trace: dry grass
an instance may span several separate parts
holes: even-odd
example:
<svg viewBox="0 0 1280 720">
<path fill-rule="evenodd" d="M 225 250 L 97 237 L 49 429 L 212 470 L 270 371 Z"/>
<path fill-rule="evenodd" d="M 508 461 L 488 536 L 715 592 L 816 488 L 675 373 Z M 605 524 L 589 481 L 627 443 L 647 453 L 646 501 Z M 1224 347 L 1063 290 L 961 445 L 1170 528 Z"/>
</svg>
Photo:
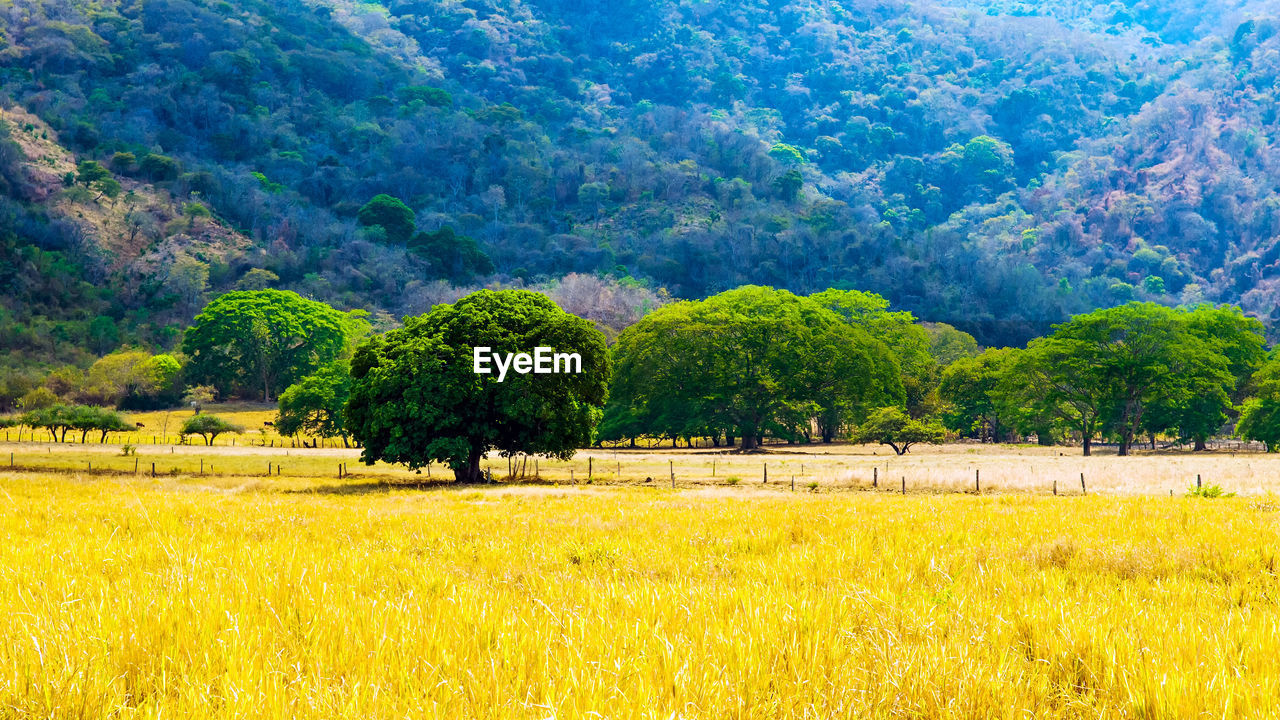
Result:
<svg viewBox="0 0 1280 720">
<path fill-rule="evenodd" d="M 1083 458 L 1075 448 L 956 445 L 917 448 L 902 458 L 873 446 L 774 446 L 765 454 L 732 454 L 710 450 L 591 450 L 579 452 L 570 462 L 528 458 L 516 479 L 567 484 L 612 484 L 670 486 L 673 470 L 678 487 L 721 486 L 741 490 L 764 485 L 766 466 L 770 489 L 795 483 L 798 492 L 815 482 L 822 493 L 870 490 L 874 481 L 882 492 L 898 492 L 905 477 L 908 492 L 974 492 L 976 473 L 983 492 L 1053 494 L 1080 494 L 1080 475 L 1084 473 L 1088 493 L 1140 495 L 1182 494 L 1197 478 L 1245 496 L 1280 492 L 1280 454 L 1172 451 L 1121 458 L 1109 453 Z M 6 467 L 11 452 L 15 466 L 31 469 L 84 471 L 90 469 L 148 473 L 153 461 L 159 474 L 204 474 L 265 477 L 268 466 L 287 477 L 336 477 L 341 463 L 351 472 L 403 483 L 450 478 L 448 470 L 436 464 L 419 475 L 381 462 L 370 469 L 359 463 L 359 450 L 336 447 L 301 449 L 291 440 L 268 434 L 266 447 L 257 433 L 240 435 L 234 448 L 224 435 L 214 447 L 206 447 L 197 436 L 187 445 L 135 445 L 136 457 L 121 455 L 124 435 L 107 445 L 70 443 L 0 442 L 0 468 Z M 247 426 L 260 425 L 274 412 L 253 405 L 243 409 L 220 408 L 213 411 Z M 508 478 L 508 460 L 494 455 L 484 462 L 498 480 Z M 163 427 L 163 413 L 137 415 L 149 426 Z M 169 413 L 170 428 L 177 427 L 190 411 Z"/>
<path fill-rule="evenodd" d="M 358 481 L 288 479 L 286 493 L 272 481 L 183 478 L 91 478 L 0 473 L 0 609 L 0 717 L 484 718 L 1273 717 L 1280 712 L 1280 628 L 1276 506 L 1271 501 L 1146 498 L 771 493 L 743 488 L 668 489 L 535 487 L 372 492 Z"/>
</svg>

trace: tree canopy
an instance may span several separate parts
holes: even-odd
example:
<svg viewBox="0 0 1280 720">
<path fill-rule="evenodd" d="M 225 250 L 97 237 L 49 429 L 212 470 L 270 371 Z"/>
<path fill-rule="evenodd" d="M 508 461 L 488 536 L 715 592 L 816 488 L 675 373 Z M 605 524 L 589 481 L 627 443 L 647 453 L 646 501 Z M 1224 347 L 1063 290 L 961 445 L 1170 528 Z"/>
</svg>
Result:
<svg viewBox="0 0 1280 720">
<path fill-rule="evenodd" d="M 902 401 L 904 396 L 898 365 L 887 347 L 864 330 L 846 322 L 817 301 L 768 287 L 748 286 L 713 296 L 704 301 L 673 303 L 645 317 L 620 335 L 613 351 L 617 370 L 601 438 L 620 439 L 645 435 L 678 438 L 703 437 L 741 439 L 743 449 L 755 448 L 766 435 L 794 440 L 806 437 L 814 424 L 828 442 L 844 428 L 861 420 L 870 408 Z"/>
<path fill-rule="evenodd" d="M 607 393 L 612 370 L 603 335 L 587 321 L 565 312 L 541 294 L 518 290 L 481 290 L 450 304 L 439 305 L 428 314 L 407 319 L 404 327 L 373 338 L 359 347 L 351 362 L 352 387 L 345 420 L 351 435 L 362 444 L 362 461 L 371 464 L 379 460 L 405 464 L 414 470 L 436 461 L 450 466 L 459 482 L 478 482 L 481 478 L 480 460 L 491 449 L 508 456 L 521 453 L 567 458 L 579 447 L 590 445 Z M 500 382 L 495 374 L 478 374 L 473 366 L 475 347 L 488 347 L 494 354 L 531 353 L 538 347 L 554 348 L 557 353 L 577 353 L 581 359 L 580 372 L 509 374 Z"/>
<path fill-rule="evenodd" d="M 341 361 L 330 364 L 292 385 L 281 394 L 278 403 L 280 412 L 274 426 L 281 435 L 290 436 L 301 433 L 324 438 L 342 437 L 345 446 L 349 434 L 346 422 L 345 406 L 350 395 L 351 379 L 349 367 Z"/>
<path fill-rule="evenodd" d="M 190 358 L 189 373 L 192 381 L 213 383 L 223 395 L 252 388 L 260 392 L 264 401 L 270 401 L 276 391 L 315 371 L 339 356 L 345 344 L 344 314 L 323 303 L 305 299 L 290 290 L 231 291 L 213 300 L 196 316 L 193 326 L 187 330 L 183 340 L 183 350 Z"/>
</svg>

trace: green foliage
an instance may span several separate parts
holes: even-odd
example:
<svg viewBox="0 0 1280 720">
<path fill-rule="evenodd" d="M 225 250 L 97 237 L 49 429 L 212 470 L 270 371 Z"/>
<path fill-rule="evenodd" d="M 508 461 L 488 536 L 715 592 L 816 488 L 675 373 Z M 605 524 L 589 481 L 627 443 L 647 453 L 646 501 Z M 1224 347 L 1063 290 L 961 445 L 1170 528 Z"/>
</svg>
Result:
<svg viewBox="0 0 1280 720">
<path fill-rule="evenodd" d="M 818 424 L 824 440 L 830 441 L 848 425 L 861 419 L 869 408 L 901 401 L 903 393 L 898 369 L 885 345 L 813 300 L 766 287 L 748 286 L 716 295 L 704 301 L 672 303 L 648 315 L 622 333 L 613 349 L 616 373 L 601 438 L 618 439 L 647 435 L 674 437 L 739 437 L 744 448 L 753 448 L 767 435 L 794 440 L 805 437 L 810 423 Z"/>
<path fill-rule="evenodd" d="M 1207 499 L 1236 497 L 1236 493 L 1226 492 L 1219 485 L 1206 485 L 1201 487 L 1193 486 L 1189 487 L 1184 496 L 1191 498 L 1203 498 Z"/>
<path fill-rule="evenodd" d="M 431 262 L 431 277 L 443 279 L 450 278 L 469 280 L 477 276 L 485 276 L 494 273 L 494 266 L 491 260 L 479 247 L 475 240 L 469 237 L 456 235 L 452 227 L 446 225 L 439 230 L 431 233 L 419 232 L 409 241 L 409 250 Z"/>
<path fill-rule="evenodd" d="M 227 433 L 237 434 L 245 431 L 243 427 L 214 415 L 200 413 L 185 419 L 178 433 L 183 436 L 200 435 L 210 447 L 219 435 Z"/>
<path fill-rule="evenodd" d="M 274 426 L 281 435 L 290 436 L 302 433 L 312 436 L 325 438 L 342 437 L 345 446 L 348 434 L 345 418 L 345 406 L 351 393 L 351 377 L 349 367 L 342 362 L 334 362 L 287 388 L 280 396 L 278 417 Z"/>
<path fill-rule="evenodd" d="M 363 445 L 362 459 L 368 464 L 380 460 L 403 463 L 415 470 L 430 462 L 448 463 L 461 483 L 481 480 L 480 460 L 489 449 L 505 454 L 528 453 L 568 459 L 578 447 L 590 444 L 612 373 L 603 335 L 585 320 L 563 312 L 543 295 L 526 291 L 481 291 L 466 296 L 453 304 L 439 305 L 426 315 L 407 319 L 404 327 L 373 338 L 359 347 L 350 364 L 353 382 L 346 410 L 347 429 Z M 581 374 L 510 374 L 500 383 L 495 374 L 477 374 L 473 366 L 473 347 L 488 347 L 496 354 L 531 352 L 538 346 L 554 348 L 556 352 L 581 354 Z"/>
<path fill-rule="evenodd" d="M 929 339 L 929 353 L 941 367 L 946 367 L 961 359 L 975 357 L 980 354 L 981 349 L 973 336 L 946 323 L 922 323 L 921 326 L 925 331 Z"/>
<path fill-rule="evenodd" d="M 1001 390 L 1018 351 L 1007 349 L 988 349 L 976 357 L 963 357 L 950 364 L 942 373 L 938 394 L 946 405 L 941 418 L 948 429 L 967 435 L 974 434 L 984 441 L 1001 442 L 1007 440 L 1015 426 L 1014 409 L 1009 407 Z"/>
<path fill-rule="evenodd" d="M 305 299 L 289 290 L 232 291 L 213 300 L 202 310 L 184 336 L 183 351 L 190 358 L 189 375 L 191 381 L 216 385 L 221 394 L 260 392 L 264 401 L 270 401 L 277 388 L 286 387 L 336 359 L 345 344 L 344 315 L 326 304 Z"/>
<path fill-rule="evenodd" d="M 853 290 L 829 289 L 811 296 L 813 300 L 832 310 L 849 324 L 862 330 L 886 344 L 901 370 L 902 383 L 905 393 L 906 408 L 911 415 L 916 417 L 929 413 L 936 403 L 934 395 L 939 378 L 940 366 L 933 354 L 933 341 L 931 333 L 924 327 L 916 323 L 914 315 L 905 311 L 891 311 L 889 301 L 877 294 Z"/>
<path fill-rule="evenodd" d="M 946 434 L 944 428 L 933 419 L 913 419 L 898 407 L 884 407 L 873 412 L 864 423 L 859 426 L 853 438 L 856 443 L 876 443 L 890 446 L 898 456 L 906 454 L 912 445 L 923 443 L 930 444 L 938 444 L 944 441 Z"/>
<path fill-rule="evenodd" d="M 1262 442 L 1266 447 L 1268 453 L 1280 452 L 1280 397 L 1270 396 L 1270 397 L 1250 399 L 1243 404 L 1236 428 L 1236 434 L 1244 440 Z"/>
<path fill-rule="evenodd" d="M 415 213 L 399 199 L 386 194 L 380 194 L 375 196 L 360 208 L 357 216 L 361 225 L 381 227 L 385 232 L 388 241 L 398 244 L 406 244 L 415 230 Z"/>
<path fill-rule="evenodd" d="M 454 103 L 449 91 L 439 88 L 424 86 L 405 86 L 398 91 L 401 102 L 407 104 L 417 100 L 429 106 L 436 107 L 449 107 Z"/>
<path fill-rule="evenodd" d="M 99 432 L 103 443 L 110 432 L 132 432 L 137 428 L 126 420 L 117 412 L 103 408 L 85 405 L 72 406 L 61 404 L 57 404 L 26 412 L 20 418 L 21 424 L 31 427 L 44 429 L 54 435 L 58 442 L 65 442 L 67 431 L 81 431 L 80 443 L 84 443 L 89 432 Z"/>
<path fill-rule="evenodd" d="M 89 160 L 83 160 L 77 165 L 76 181 L 87 187 L 96 182 L 110 178 L 110 172 L 97 161 Z"/>
<path fill-rule="evenodd" d="M 1230 401 L 1228 393 L 1236 383 L 1227 354 L 1231 339 L 1208 340 L 1200 328 L 1203 323 L 1217 324 L 1216 311 L 1205 311 L 1206 315 L 1174 310 L 1149 303 L 1132 303 L 1119 307 L 1081 315 L 1058 327 L 1052 336 L 1031 342 L 1012 373 L 1020 384 L 1019 396 L 1024 407 L 1037 409 L 1043 416 L 1052 416 L 1080 432 L 1087 456 L 1092 437 L 1101 431 L 1119 439 L 1121 456 L 1127 453 L 1141 430 L 1160 431 L 1187 422 L 1203 428 L 1214 424 Z M 1243 347 L 1229 351 L 1248 364 L 1250 337 L 1249 323 L 1240 321 L 1237 341 Z M 1214 322 L 1205 317 L 1210 312 L 1215 313 Z"/>
<path fill-rule="evenodd" d="M 148 153 L 139 163 L 139 170 L 144 177 L 153 182 L 163 182 L 176 180 L 181 171 L 181 167 L 177 160 L 171 157 L 154 153 Z"/>
<path fill-rule="evenodd" d="M 261 268 L 252 268 L 244 274 L 236 284 L 236 290 L 256 291 L 269 289 L 275 287 L 280 281 L 279 275 L 271 271 Z"/>
</svg>

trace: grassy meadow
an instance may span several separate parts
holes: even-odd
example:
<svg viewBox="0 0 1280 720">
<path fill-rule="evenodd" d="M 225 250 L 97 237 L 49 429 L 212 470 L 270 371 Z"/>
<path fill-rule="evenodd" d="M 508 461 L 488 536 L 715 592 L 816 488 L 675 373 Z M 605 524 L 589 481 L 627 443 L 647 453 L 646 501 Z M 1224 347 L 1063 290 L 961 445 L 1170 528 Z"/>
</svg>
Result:
<svg viewBox="0 0 1280 720">
<path fill-rule="evenodd" d="M 486 460 L 499 484 L 454 488 L 439 465 L 419 474 L 384 464 L 363 466 L 355 449 L 299 447 L 255 434 L 253 444 L 136 445 L 10 441 L 0 450 L 0 717 L 102 718 L 1093 718 L 1280 717 L 1279 458 L 1260 453 L 1182 452 L 1083 458 L 1071 449 L 958 445 L 918 448 L 901 458 L 871 446 L 775 446 L 763 454 L 728 454 L 708 449 L 590 450 L 567 462 L 531 461 L 513 479 L 505 457 Z M 249 427 L 272 420 L 266 408 L 225 406 L 214 411 Z M 1240 497 L 1209 500 L 1183 497 L 1197 474 Z M 150 428 L 164 414 L 136 415 Z"/>
<path fill-rule="evenodd" d="M 1280 713 L 1280 582 L 1276 578 L 1279 504 L 1260 498 L 1077 497 L 782 493 L 753 488 L 671 489 L 503 486 L 480 489 L 388 489 L 335 479 L 249 485 L 230 478 L 146 478 L 0 472 L 0 608 L 0 717 L 482 718 L 1267 717 Z"/>
</svg>

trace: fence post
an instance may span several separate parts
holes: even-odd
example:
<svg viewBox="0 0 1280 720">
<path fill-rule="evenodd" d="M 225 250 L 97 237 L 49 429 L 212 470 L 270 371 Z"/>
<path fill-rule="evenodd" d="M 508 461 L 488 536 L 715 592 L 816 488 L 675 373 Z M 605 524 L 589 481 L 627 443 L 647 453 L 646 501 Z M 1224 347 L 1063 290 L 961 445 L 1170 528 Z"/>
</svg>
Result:
<svg viewBox="0 0 1280 720">
<path fill-rule="evenodd" d="M 1053 495 L 1057 497 L 1057 485 L 1056 478 L 1053 482 Z"/>
<path fill-rule="evenodd" d="M 590 482 L 593 478 L 593 458 L 589 456 L 588 461 L 589 462 L 588 469 L 588 481 Z"/>
<path fill-rule="evenodd" d="M 791 491 L 794 492 L 795 490 L 795 477 L 793 474 L 791 477 Z"/>
<path fill-rule="evenodd" d="M 873 467 L 873 488 L 878 488 L 878 467 Z"/>
<path fill-rule="evenodd" d="M 981 494 L 980 483 L 980 470 L 975 468 L 975 490 L 977 494 Z"/>
<path fill-rule="evenodd" d="M 1080 473 L 1080 478 L 1082 491 L 1082 495 L 1087 495 L 1087 489 L 1086 491 L 1084 472 Z"/>
<path fill-rule="evenodd" d="M 902 494 L 904 495 L 906 494 L 905 477 L 904 475 L 902 478 Z"/>
<path fill-rule="evenodd" d="M 153 478 L 156 477 L 156 473 L 155 464 L 153 461 L 151 464 L 151 475 Z"/>
<path fill-rule="evenodd" d="M 763 484 L 767 484 L 768 480 L 767 469 L 767 463 L 763 463 Z"/>
<path fill-rule="evenodd" d="M 1201 482 L 1201 475 L 1197 473 L 1197 479 L 1196 484 L 1197 490 L 1200 490 L 1202 485 Z"/>
</svg>

